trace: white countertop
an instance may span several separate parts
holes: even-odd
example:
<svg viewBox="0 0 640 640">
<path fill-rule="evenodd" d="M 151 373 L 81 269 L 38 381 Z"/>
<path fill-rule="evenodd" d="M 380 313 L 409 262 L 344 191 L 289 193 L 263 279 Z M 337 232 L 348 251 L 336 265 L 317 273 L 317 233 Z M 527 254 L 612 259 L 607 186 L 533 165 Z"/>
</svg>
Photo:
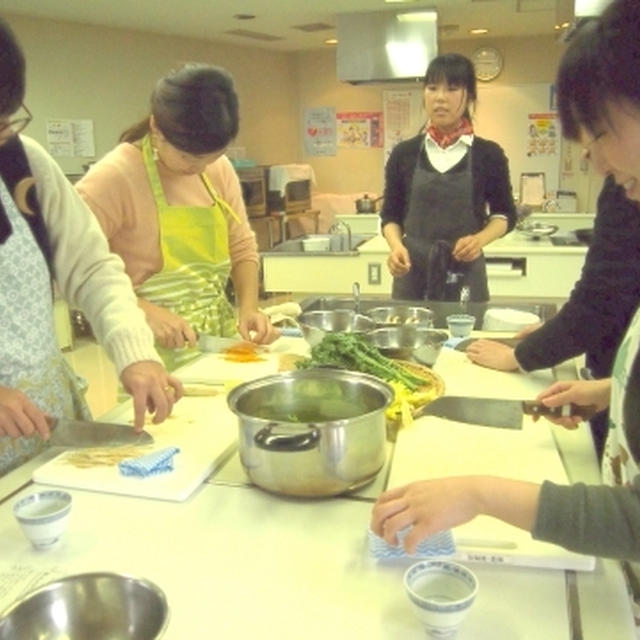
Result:
<svg viewBox="0 0 640 640">
<path fill-rule="evenodd" d="M 552 244 L 550 238 L 542 238 L 538 240 L 529 239 L 515 230 L 504 237 L 496 240 L 483 248 L 483 252 L 487 257 L 500 256 L 516 257 L 536 254 L 553 255 L 567 254 L 572 255 L 586 255 L 587 246 L 557 246 Z M 388 254 L 389 248 L 385 238 L 381 235 L 377 235 L 358 247 L 359 254 Z"/>
<path fill-rule="evenodd" d="M 0 479 L 0 578 L 9 566 L 31 575 L 47 572 L 48 578 L 93 570 L 119 571 L 145 577 L 157 583 L 166 593 L 171 611 L 166 640 L 193 638 L 270 638 L 287 639 L 364 638 L 386 640 L 425 638 L 402 589 L 402 575 L 411 560 L 378 564 L 369 557 L 365 543 L 372 498 L 343 497 L 320 500 L 303 500 L 271 495 L 253 487 L 204 483 L 184 503 L 71 489 L 74 501 L 68 530 L 58 548 L 45 553 L 32 551 L 10 512 L 16 497 L 34 490 L 26 485 L 34 468 L 53 455 L 51 451 Z M 575 640 L 569 629 L 568 593 L 578 588 L 583 640 L 632 640 L 629 611 L 617 563 L 598 561 L 594 573 L 473 564 L 480 581 L 480 595 L 459 633 L 458 640 Z M 452 362 L 443 361 L 440 370 L 451 391 L 487 389 L 499 384 L 501 392 L 517 379 L 514 394 L 529 385 L 531 392 L 552 379 L 550 370 L 531 376 L 490 372 L 468 364 L 451 370 Z M 586 425 L 574 432 L 555 432 L 570 479 L 597 480 L 597 471 Z M 285 338 L 275 343 L 275 351 L 305 353 L 307 346 L 301 339 Z M 12 600 L 10 587 L 0 581 L 0 609 Z"/>
</svg>

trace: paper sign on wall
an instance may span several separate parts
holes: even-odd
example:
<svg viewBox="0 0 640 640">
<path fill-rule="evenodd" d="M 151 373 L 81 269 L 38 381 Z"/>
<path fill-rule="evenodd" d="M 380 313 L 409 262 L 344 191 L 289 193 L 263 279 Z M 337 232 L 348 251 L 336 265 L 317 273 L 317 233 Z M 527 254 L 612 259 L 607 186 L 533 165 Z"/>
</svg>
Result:
<svg viewBox="0 0 640 640">
<path fill-rule="evenodd" d="M 46 136 L 48 149 L 52 156 L 63 157 L 95 157 L 95 147 L 93 125 L 93 121 L 89 119 L 47 119 L 46 124 Z"/>
<path fill-rule="evenodd" d="M 529 157 L 534 156 L 549 156 L 556 155 L 559 150 L 559 143 L 555 113 L 530 113 L 528 116 L 528 133 L 527 154 Z"/>
<path fill-rule="evenodd" d="M 338 145 L 343 148 L 357 148 L 382 147 L 382 112 L 342 112 L 337 114 L 338 140 Z"/>
<path fill-rule="evenodd" d="M 336 156 L 336 117 L 335 108 L 329 107 L 305 108 L 304 119 L 304 128 L 303 135 L 305 154 L 312 156 Z"/>
</svg>

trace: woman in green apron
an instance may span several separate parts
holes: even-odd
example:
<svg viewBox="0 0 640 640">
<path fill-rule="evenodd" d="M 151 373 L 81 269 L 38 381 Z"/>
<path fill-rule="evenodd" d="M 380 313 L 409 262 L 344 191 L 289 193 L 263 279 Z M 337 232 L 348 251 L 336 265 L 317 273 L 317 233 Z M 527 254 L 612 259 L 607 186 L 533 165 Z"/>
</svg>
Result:
<svg viewBox="0 0 640 640">
<path fill-rule="evenodd" d="M 405 548 L 411 552 L 420 540 L 444 528 L 453 527 L 482 514 L 493 516 L 531 532 L 534 538 L 558 544 L 574 551 L 622 560 L 632 598 L 636 622 L 640 622 L 640 450 L 640 313 L 638 309 L 616 353 L 611 379 L 556 382 L 537 398 L 550 407 L 575 405 L 601 410 L 609 406 L 609 428 L 602 464 L 603 485 L 559 485 L 546 481 L 541 485 L 495 477 L 460 477 L 415 483 L 383 494 L 374 508 L 371 527 L 390 542 L 396 542 L 397 531 L 411 525 L 412 530 L 405 539 Z M 614 0 L 600 18 L 581 26 L 571 41 L 562 59 L 556 83 L 560 116 L 564 135 L 581 144 L 595 169 L 604 175 L 611 175 L 624 189 L 629 199 L 640 202 L 640 5 L 637 0 Z M 576 428 L 577 417 L 564 417 L 553 421 L 568 428 Z M 629 260 L 640 260 L 639 247 Z M 615 291 L 610 304 L 615 305 Z"/>
<path fill-rule="evenodd" d="M 91 418 L 80 381 L 71 370 L 57 345 L 53 317 L 52 277 L 67 300 L 84 311 L 94 326 L 97 337 L 113 361 L 124 387 L 133 397 L 136 429 L 143 427 L 147 409 L 155 413 L 154 421 L 159 422 L 169 415 L 174 403 L 181 395 L 181 383 L 167 374 L 153 346 L 153 337 L 138 306 L 120 261 L 111 253 L 95 219 L 51 157 L 34 141 L 18 135 L 30 122 L 31 115 L 23 103 L 25 71 L 24 56 L 9 26 L 0 19 L 0 223 L 0 404 L 0 476 L 38 453 L 45 447 L 49 432 L 48 418 Z"/>
<path fill-rule="evenodd" d="M 469 291 L 469 300 L 486 302 L 489 298 L 486 269 L 482 248 L 511 229 L 515 223 L 515 212 L 506 157 L 497 143 L 474 136 L 470 112 L 476 100 L 476 85 L 473 64 L 459 53 L 437 56 L 429 65 L 424 80 L 424 103 L 428 119 L 426 132 L 395 146 L 386 165 L 384 203 L 381 213 L 382 230 L 391 250 L 387 263 L 393 280 L 392 298 L 410 300 L 460 300 L 463 288 Z"/>
<path fill-rule="evenodd" d="M 238 133 L 238 102 L 231 78 L 223 69 L 199 64 L 190 64 L 160 80 L 151 98 L 151 115 L 121 134 L 122 143 L 100 160 L 76 186 L 99 220 L 114 252 L 121 255 L 167 366 L 173 368 L 198 355 L 196 344 L 199 335 L 233 336 L 238 331 L 243 338 L 258 343 L 267 343 L 278 337 L 267 317 L 258 310 L 258 253 L 254 235 L 248 223 L 238 179 L 223 151 Z M 237 305 L 237 315 L 226 293 L 229 276 L 233 283 Z"/>
</svg>

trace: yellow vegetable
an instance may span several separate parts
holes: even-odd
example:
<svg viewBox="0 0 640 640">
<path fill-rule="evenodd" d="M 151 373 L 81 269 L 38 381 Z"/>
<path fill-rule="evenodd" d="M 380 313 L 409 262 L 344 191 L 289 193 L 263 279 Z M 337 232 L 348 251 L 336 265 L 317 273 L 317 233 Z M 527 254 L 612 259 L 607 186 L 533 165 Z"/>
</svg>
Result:
<svg viewBox="0 0 640 640">
<path fill-rule="evenodd" d="M 389 383 L 394 391 L 394 399 L 387 409 L 386 414 L 387 418 L 391 420 L 396 420 L 400 415 L 401 425 L 406 427 L 412 424 L 413 420 L 413 411 L 418 408 L 432 401 L 437 395 L 437 389 L 433 388 L 411 392 L 405 385 L 398 381 L 390 381 Z"/>
</svg>

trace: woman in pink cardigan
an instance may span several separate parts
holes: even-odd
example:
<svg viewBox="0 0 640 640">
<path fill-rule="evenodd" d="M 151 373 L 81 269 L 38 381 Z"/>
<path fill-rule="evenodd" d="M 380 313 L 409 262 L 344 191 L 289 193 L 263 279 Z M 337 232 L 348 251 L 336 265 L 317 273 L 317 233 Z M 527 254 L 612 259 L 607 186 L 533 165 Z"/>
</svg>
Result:
<svg viewBox="0 0 640 640">
<path fill-rule="evenodd" d="M 238 331 L 244 339 L 267 344 L 277 336 L 267 317 L 258 310 L 258 255 L 255 237 L 249 225 L 237 175 L 223 151 L 238 133 L 238 101 L 230 75 L 222 69 L 202 64 L 189 64 L 159 80 L 151 97 L 151 114 L 122 134 L 120 144 L 96 163 L 76 186 L 99 220 L 113 251 L 121 256 L 165 361 L 171 369 L 198 354 L 195 348 L 199 334 L 230 336 Z M 237 302 L 237 316 L 225 292 L 229 275 L 233 281 Z"/>
</svg>

